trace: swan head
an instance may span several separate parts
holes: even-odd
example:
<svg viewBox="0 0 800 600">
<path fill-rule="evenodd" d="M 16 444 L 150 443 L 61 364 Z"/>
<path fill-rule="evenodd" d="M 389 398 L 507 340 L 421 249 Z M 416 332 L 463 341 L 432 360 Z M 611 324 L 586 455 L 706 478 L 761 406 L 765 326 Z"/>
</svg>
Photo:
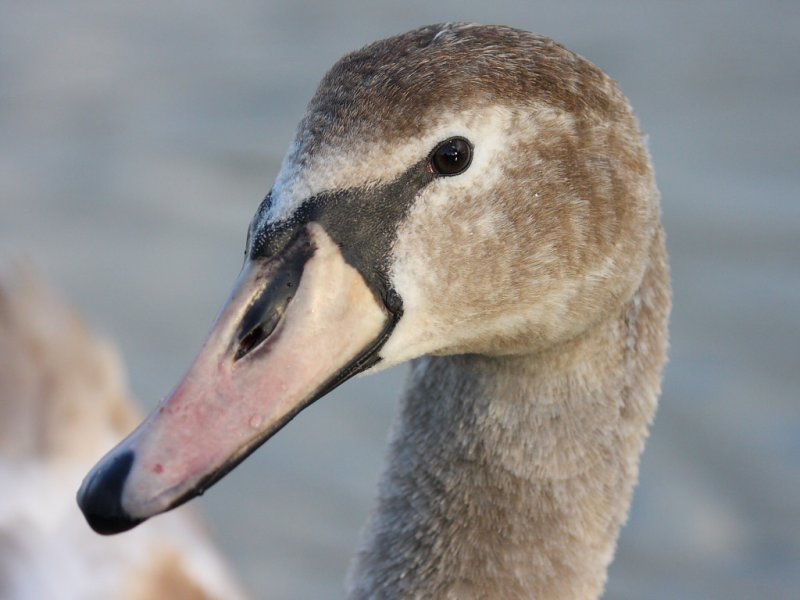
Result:
<svg viewBox="0 0 800 600">
<path fill-rule="evenodd" d="M 658 220 L 658 198 L 636 121 L 616 85 L 596 67 L 548 39 L 509 28 L 451 24 L 427 27 L 373 44 L 342 58 L 326 75 L 310 103 L 270 193 L 259 206 L 248 231 L 245 266 L 204 347 L 182 382 L 141 426 L 97 464 L 79 490 L 79 503 L 91 526 L 103 534 L 123 531 L 204 491 L 310 403 L 354 374 L 429 354 L 470 353 L 501 354 L 533 352 L 574 337 L 628 301 L 641 280 Z"/>
</svg>

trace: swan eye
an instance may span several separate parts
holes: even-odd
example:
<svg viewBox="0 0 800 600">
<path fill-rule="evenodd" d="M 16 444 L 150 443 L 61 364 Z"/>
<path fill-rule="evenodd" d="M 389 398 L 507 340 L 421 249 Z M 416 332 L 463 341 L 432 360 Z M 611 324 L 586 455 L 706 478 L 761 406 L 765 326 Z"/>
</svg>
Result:
<svg viewBox="0 0 800 600">
<path fill-rule="evenodd" d="M 473 148 L 471 144 L 467 139 L 460 137 L 455 137 L 439 143 L 430 155 L 428 168 L 433 173 L 446 176 L 457 175 L 463 172 L 469 167 L 472 157 L 472 152 Z"/>
</svg>

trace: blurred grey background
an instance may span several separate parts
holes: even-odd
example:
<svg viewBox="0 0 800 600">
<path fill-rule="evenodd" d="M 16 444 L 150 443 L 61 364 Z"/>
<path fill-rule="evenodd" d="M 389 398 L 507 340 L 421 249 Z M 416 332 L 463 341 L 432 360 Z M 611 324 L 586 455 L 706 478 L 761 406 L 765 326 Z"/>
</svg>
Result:
<svg viewBox="0 0 800 600">
<path fill-rule="evenodd" d="M 122 347 L 135 394 L 148 408 L 171 389 L 197 350 L 240 267 L 247 223 L 270 185 L 306 103 L 324 72 L 340 55 L 373 40 L 427 23 L 456 20 L 502 23 L 550 35 L 602 67 L 621 83 L 647 132 L 662 194 L 675 288 L 671 355 L 660 409 L 642 465 L 641 483 L 610 574 L 606 598 L 800 598 L 800 161 L 800 2 L 741 1 L 437 2 L 238 0 L 216 3 L 162 0 L 127 3 L 5 0 L 0 8 L 0 249 L 32 256 L 92 322 Z M 397 371 L 351 382 L 310 408 L 197 503 L 208 516 L 213 532 L 254 598 L 309 599 L 342 597 L 342 577 L 375 490 L 388 426 L 405 372 Z"/>
</svg>

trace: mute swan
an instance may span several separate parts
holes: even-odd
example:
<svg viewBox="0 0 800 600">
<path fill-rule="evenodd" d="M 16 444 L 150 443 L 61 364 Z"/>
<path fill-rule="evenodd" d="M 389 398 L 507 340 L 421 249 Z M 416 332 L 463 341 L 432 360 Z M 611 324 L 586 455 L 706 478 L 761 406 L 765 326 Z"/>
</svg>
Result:
<svg viewBox="0 0 800 600">
<path fill-rule="evenodd" d="M 0 564 L 0 596 L 5 600 L 151 600 L 158 598 L 193 600 L 234 600 L 244 597 L 192 514 L 174 514 L 157 526 L 137 531 L 135 536 L 103 541 L 88 530 L 72 500 L 72 491 L 99 455 L 139 421 L 123 385 L 120 364 L 113 347 L 92 335 L 80 318 L 33 274 L 29 265 L 4 266 L 0 275 L 0 410 Z"/>
<path fill-rule="evenodd" d="M 600 594 L 637 477 L 639 459 L 656 406 L 666 349 L 670 289 L 657 189 L 638 125 L 617 85 L 595 66 L 547 38 L 506 27 L 448 24 L 426 27 L 370 45 L 341 59 L 324 77 L 305 114 L 275 182 L 249 227 L 244 268 L 203 349 L 174 393 L 86 476 L 77 498 L 91 527 L 104 534 L 124 531 L 203 492 L 312 402 L 354 374 L 412 360 L 411 374 L 392 435 L 387 466 L 348 581 L 352 598 L 595 598 Z"/>
</svg>

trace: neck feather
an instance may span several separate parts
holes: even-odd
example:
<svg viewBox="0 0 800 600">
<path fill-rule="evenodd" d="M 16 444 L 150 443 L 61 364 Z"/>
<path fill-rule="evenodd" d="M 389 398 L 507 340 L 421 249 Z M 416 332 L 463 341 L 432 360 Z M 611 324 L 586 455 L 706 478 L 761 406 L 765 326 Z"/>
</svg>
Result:
<svg viewBox="0 0 800 600">
<path fill-rule="evenodd" d="M 391 441 L 388 466 L 381 481 L 378 504 L 366 528 L 350 576 L 351 598 L 479 598 L 484 597 L 558 599 L 596 598 L 601 594 L 620 528 L 625 519 L 638 472 L 638 461 L 656 405 L 666 350 L 666 320 L 669 309 L 668 276 L 660 235 L 640 288 L 623 309 L 578 338 L 536 354 L 510 357 L 460 356 L 423 358 L 415 362 Z"/>
</svg>

